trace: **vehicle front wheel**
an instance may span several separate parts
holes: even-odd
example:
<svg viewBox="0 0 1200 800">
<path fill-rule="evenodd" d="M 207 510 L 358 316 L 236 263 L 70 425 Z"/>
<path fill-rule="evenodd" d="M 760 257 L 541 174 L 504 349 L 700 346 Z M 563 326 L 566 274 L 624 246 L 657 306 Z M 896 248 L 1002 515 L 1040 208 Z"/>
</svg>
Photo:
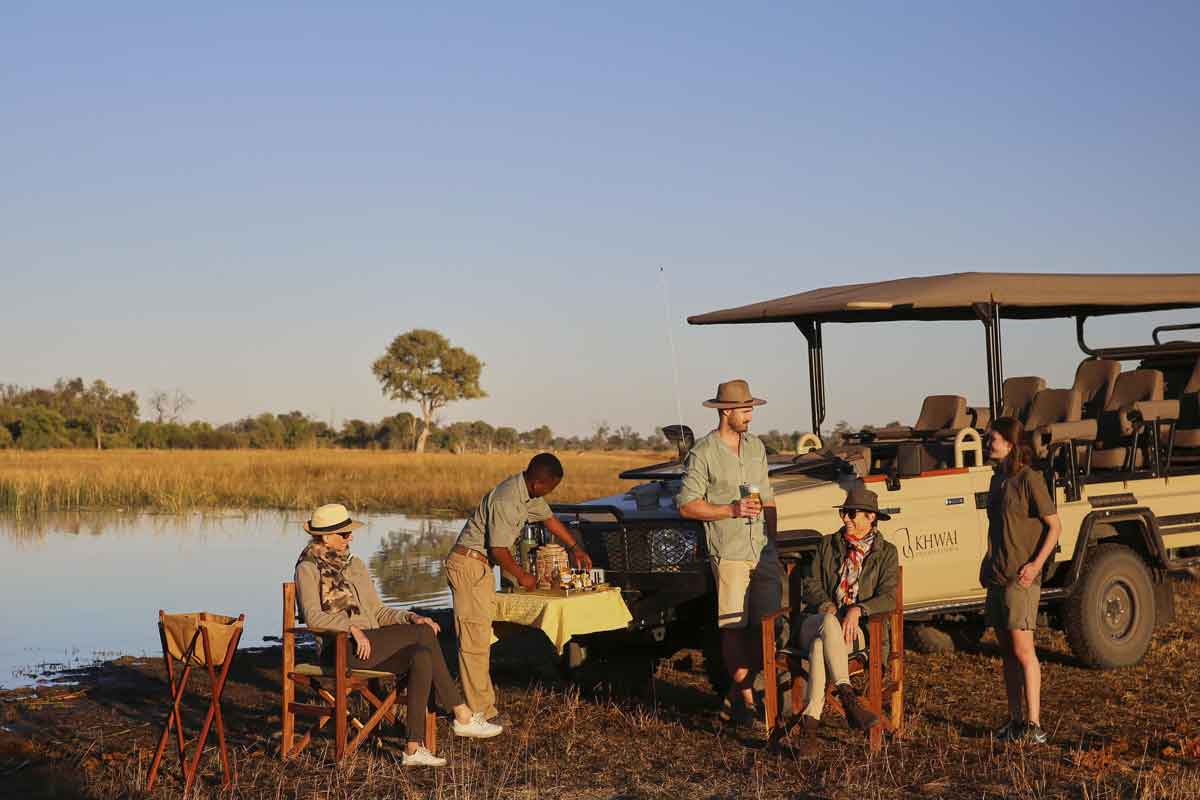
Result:
<svg viewBox="0 0 1200 800">
<path fill-rule="evenodd" d="M 1135 665 L 1141 661 L 1148 649 L 1156 620 L 1155 597 L 1150 573 L 1143 559 L 1128 547 L 1118 544 L 1104 544 L 1091 552 L 1076 585 L 1065 603 L 1065 632 L 1072 651 L 1086 665 L 1096 668 L 1117 668 Z"/>
</svg>

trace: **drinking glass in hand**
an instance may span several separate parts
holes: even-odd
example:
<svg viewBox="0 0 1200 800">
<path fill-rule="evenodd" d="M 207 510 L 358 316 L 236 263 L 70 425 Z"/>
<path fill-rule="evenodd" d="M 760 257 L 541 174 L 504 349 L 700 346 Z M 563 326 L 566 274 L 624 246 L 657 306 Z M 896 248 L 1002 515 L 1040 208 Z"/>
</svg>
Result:
<svg viewBox="0 0 1200 800">
<path fill-rule="evenodd" d="M 739 490 L 741 499 L 746 500 L 752 500 L 760 505 L 761 512 L 761 497 L 759 487 L 753 484 L 739 484 Z M 747 524 L 752 525 L 757 514 L 753 517 L 747 517 Z"/>
</svg>

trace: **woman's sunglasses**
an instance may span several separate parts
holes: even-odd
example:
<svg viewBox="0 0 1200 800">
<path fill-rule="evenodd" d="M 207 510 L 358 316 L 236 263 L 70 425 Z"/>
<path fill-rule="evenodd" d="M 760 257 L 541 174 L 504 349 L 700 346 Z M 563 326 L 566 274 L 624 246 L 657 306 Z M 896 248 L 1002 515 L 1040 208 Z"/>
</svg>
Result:
<svg viewBox="0 0 1200 800">
<path fill-rule="evenodd" d="M 862 510 L 847 508 L 843 508 L 838 512 L 842 515 L 854 521 L 858 513 L 870 513 Z"/>
</svg>

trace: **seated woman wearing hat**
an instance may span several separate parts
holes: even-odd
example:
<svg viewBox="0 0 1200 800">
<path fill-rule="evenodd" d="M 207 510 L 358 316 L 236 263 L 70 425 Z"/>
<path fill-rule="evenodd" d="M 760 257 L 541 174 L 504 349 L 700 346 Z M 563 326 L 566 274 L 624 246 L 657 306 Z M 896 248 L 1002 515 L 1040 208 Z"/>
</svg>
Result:
<svg viewBox="0 0 1200 800">
<path fill-rule="evenodd" d="M 448 671 L 436 635 L 440 629 L 435 621 L 412 612 L 389 608 L 382 603 L 364 561 L 348 552 L 353 533 L 362 523 L 351 519 L 344 505 L 330 504 L 319 507 L 303 527 L 313 538 L 300 554 L 294 573 L 301 616 L 309 627 L 350 633 L 355 643 L 349 655 L 349 667 L 408 674 L 406 723 L 407 741 L 402 761 L 406 765 L 442 766 L 447 762 L 424 747 L 426 714 L 431 687 L 436 690 L 438 703 L 454 712 L 453 732 L 461 737 L 488 738 L 502 733 L 502 728 L 486 721 L 465 705 Z"/>
<path fill-rule="evenodd" d="M 865 635 L 861 625 L 871 615 L 884 614 L 896 609 L 895 592 L 899 574 L 897 549 L 878 532 L 877 521 L 891 518 L 878 510 L 876 494 L 860 485 L 848 491 L 846 500 L 838 508 L 844 526 L 838 531 L 823 537 L 818 549 L 813 576 L 804 581 L 803 598 L 806 615 L 800 619 L 798 642 L 810 665 L 801 729 L 804 736 L 811 737 L 817 730 L 824 705 L 827 675 L 835 681 L 835 690 L 852 726 L 866 730 L 880 722 L 879 716 L 861 703 L 849 680 L 848 654 L 865 648 Z M 886 637 L 883 643 L 885 659 L 890 644 Z"/>
</svg>

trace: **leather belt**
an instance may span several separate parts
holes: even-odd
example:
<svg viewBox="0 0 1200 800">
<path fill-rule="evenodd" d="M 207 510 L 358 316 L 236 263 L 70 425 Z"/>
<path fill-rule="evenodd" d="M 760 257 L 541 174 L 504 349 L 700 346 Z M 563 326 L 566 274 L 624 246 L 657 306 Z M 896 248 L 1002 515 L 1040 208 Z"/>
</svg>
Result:
<svg viewBox="0 0 1200 800">
<path fill-rule="evenodd" d="M 488 557 L 478 551 L 466 547 L 461 545 L 456 545 L 452 547 L 452 553 L 456 553 L 486 563 L 490 568 L 491 562 Z"/>
</svg>

